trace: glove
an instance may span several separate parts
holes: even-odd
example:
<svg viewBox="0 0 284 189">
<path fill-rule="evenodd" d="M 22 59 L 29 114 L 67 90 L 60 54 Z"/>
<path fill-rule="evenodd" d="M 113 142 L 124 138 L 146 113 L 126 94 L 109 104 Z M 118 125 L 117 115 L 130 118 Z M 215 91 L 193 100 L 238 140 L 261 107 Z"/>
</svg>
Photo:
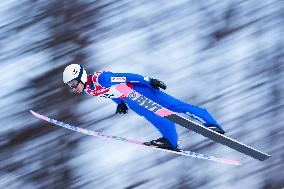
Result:
<svg viewBox="0 0 284 189">
<path fill-rule="evenodd" d="M 151 79 L 150 83 L 153 88 L 155 89 L 159 89 L 160 88 L 166 90 L 167 87 L 166 84 L 161 81 L 160 81 L 156 79 Z"/>
<path fill-rule="evenodd" d="M 122 103 L 118 104 L 116 111 L 116 115 L 117 113 L 122 114 L 126 114 L 128 112 L 128 108 L 126 104 L 124 103 L 126 102 L 120 102 Z"/>
</svg>

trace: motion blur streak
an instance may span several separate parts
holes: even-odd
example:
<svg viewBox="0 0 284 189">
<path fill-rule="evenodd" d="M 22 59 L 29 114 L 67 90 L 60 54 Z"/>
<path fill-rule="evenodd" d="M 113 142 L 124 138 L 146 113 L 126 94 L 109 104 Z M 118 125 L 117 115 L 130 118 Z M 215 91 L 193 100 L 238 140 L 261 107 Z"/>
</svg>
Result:
<svg viewBox="0 0 284 189">
<path fill-rule="evenodd" d="M 210 188 L 233 189 L 247 188 L 252 189 L 284 188 L 284 144 L 283 140 L 284 92 L 284 2 L 277 0 L 231 0 L 225 1 L 171 0 L 47 0 L 2 0 L 0 4 L 0 82 L 0 188 L 5 189 L 78 188 L 82 189 L 105 188 L 158 188 L 197 188 L 206 189 Z M 201 136 L 178 127 L 183 148 L 215 156 L 241 160 L 243 165 L 238 168 L 200 160 L 183 158 L 172 154 L 148 150 L 134 146 L 86 136 L 53 126 L 36 119 L 27 110 L 32 109 L 51 117 L 89 129 L 137 140 L 147 141 L 159 137 L 159 133 L 147 122 L 132 112 L 124 116 L 114 115 L 116 105 L 107 99 L 94 98 L 73 93 L 62 83 L 62 73 L 65 66 L 72 63 L 82 64 L 89 72 L 106 69 L 116 72 L 131 72 L 160 79 L 168 85 L 168 93 L 189 103 L 204 107 L 216 117 L 227 131 L 226 135 L 273 155 L 267 161 L 260 162 L 211 141 Z"/>
</svg>

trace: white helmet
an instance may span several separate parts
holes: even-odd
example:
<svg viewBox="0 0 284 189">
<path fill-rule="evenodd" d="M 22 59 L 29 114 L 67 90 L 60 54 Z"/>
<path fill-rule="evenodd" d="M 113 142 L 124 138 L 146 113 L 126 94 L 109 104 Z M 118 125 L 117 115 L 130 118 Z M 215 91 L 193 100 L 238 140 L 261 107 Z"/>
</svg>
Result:
<svg viewBox="0 0 284 189">
<path fill-rule="evenodd" d="M 76 80 L 83 83 L 84 85 L 87 81 L 87 73 L 83 67 L 81 65 L 77 64 L 69 64 L 65 69 L 63 73 L 63 82 L 66 83 L 67 83 L 73 80 Z"/>
</svg>

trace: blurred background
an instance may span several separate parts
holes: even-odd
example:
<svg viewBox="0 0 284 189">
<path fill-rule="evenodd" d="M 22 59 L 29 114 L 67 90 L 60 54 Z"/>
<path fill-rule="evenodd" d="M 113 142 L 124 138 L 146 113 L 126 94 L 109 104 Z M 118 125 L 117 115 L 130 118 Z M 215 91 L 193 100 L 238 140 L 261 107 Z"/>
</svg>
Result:
<svg viewBox="0 0 284 189">
<path fill-rule="evenodd" d="M 284 185 L 284 133 L 283 129 L 284 107 L 284 3 L 280 0 L 229 0 L 225 1 L 209 0 L 205 1 L 193 0 L 132 0 L 6 0 L 0 2 L 0 107 L 0 189 L 31 189 L 54 188 L 58 189 L 129 188 L 165 188 L 200 189 L 219 188 L 282 189 Z M 126 115 L 114 115 L 116 106 L 111 100 L 80 95 L 73 93 L 62 83 L 62 74 L 64 67 L 72 63 L 82 64 L 90 73 L 106 69 L 116 72 L 131 72 L 160 79 L 168 85 L 167 93 L 185 101 L 208 109 L 224 127 L 228 136 L 272 155 L 267 161 L 260 162 L 180 127 L 178 127 L 182 148 L 219 157 L 242 160 L 243 165 L 238 167 L 220 164 L 208 161 L 188 158 L 118 142 L 87 136 L 46 123 L 32 116 L 28 111 L 32 109 L 50 117 L 85 128 L 132 139 L 147 141 L 159 137 L 159 133 L 146 121 L 131 111 Z"/>
</svg>

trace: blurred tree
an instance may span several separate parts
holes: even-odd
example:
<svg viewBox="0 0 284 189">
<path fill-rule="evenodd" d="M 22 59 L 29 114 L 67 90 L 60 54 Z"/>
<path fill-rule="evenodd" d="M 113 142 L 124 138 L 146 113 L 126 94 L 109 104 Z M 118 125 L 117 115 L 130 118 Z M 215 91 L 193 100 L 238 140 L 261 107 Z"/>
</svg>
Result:
<svg viewBox="0 0 284 189">
<path fill-rule="evenodd" d="M 25 40 L 25 43 L 19 43 L 17 49 L 1 57 L 4 59 L 18 58 L 44 51 L 49 53 L 50 60 L 42 60 L 45 65 L 50 68 L 42 73 L 45 73 L 31 80 L 23 91 L 27 90 L 32 91 L 28 97 L 22 100 L 30 101 L 32 109 L 43 112 L 57 112 L 58 120 L 72 116 L 73 121 L 79 122 L 74 114 L 72 110 L 81 99 L 76 95 L 71 95 L 67 88 L 62 83 L 62 73 L 65 66 L 70 63 L 83 64 L 87 62 L 88 55 L 86 48 L 90 43 L 90 36 L 89 31 L 96 26 L 96 14 L 98 10 L 95 2 L 90 3 L 86 3 L 76 0 L 72 1 L 66 0 L 53 0 L 49 1 L 25 0 L 14 4 L 12 8 L 14 18 L 12 22 L 2 28 L 2 36 L 9 38 L 17 38 L 20 34 L 31 40 Z M 74 156 L 73 152 L 77 142 L 77 137 L 71 137 L 76 134 L 70 132 L 66 135 L 67 131 L 54 128 L 52 129 L 34 124 L 17 130 L 16 134 L 10 133 L 2 134 L 1 139 L 6 138 L 6 144 L 1 147 L 1 163 L 7 158 L 4 154 L 13 154 L 13 158 L 4 165 L 2 171 L 7 173 L 10 172 L 22 173 L 20 179 L 24 182 L 32 182 L 35 188 L 70 188 L 73 183 L 72 167 L 67 164 L 70 158 Z M 51 136 L 46 141 L 47 143 L 39 142 L 44 139 L 43 135 Z M 29 167 L 33 165 L 37 165 L 36 171 L 32 170 L 28 171 Z M 27 160 L 16 158 L 24 155 L 21 153 L 24 153 Z M 27 112 L 23 112 L 22 115 L 28 117 Z M 34 148 L 26 147 L 30 145 L 34 146 Z M 28 148 L 28 150 L 20 150 L 23 148 Z"/>
</svg>

